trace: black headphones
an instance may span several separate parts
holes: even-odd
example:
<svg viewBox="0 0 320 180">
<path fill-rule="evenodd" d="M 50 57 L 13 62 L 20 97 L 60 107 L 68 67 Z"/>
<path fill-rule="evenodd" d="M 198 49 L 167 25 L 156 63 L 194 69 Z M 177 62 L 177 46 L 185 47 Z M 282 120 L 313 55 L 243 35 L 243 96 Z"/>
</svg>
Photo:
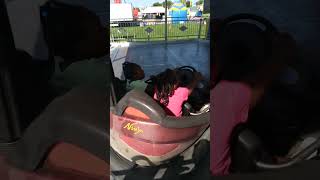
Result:
<svg viewBox="0 0 320 180">
<path fill-rule="evenodd" d="M 196 69 L 194 67 L 190 66 L 183 66 L 176 69 L 179 70 L 187 70 L 192 72 L 196 72 Z"/>
<path fill-rule="evenodd" d="M 226 18 L 221 22 L 221 26 L 219 28 L 217 32 L 217 34 L 221 33 L 231 25 L 232 25 L 236 23 L 240 25 L 246 26 L 250 25 L 254 25 L 261 30 L 264 34 L 264 36 L 268 44 L 268 46 L 271 46 L 271 42 L 274 35 L 278 33 L 278 29 L 267 19 L 263 17 L 257 15 L 245 13 L 240 13 L 242 14 L 237 14 L 230 16 Z"/>
<path fill-rule="evenodd" d="M 272 42 L 273 36 L 277 34 L 278 30 L 270 21 L 263 17 L 257 15 L 245 13 L 241 13 L 239 14 L 235 14 L 224 19 L 222 21 L 219 27 L 216 32 L 215 36 L 217 37 L 216 41 L 220 41 L 220 34 L 224 33 L 229 27 L 235 24 L 239 25 L 239 26 L 243 25 L 244 26 L 251 26 L 253 25 L 259 29 L 260 29 L 264 36 L 264 37 L 266 44 L 266 53 L 267 55 L 271 55 Z M 220 75 L 219 73 L 214 86 L 217 84 L 221 77 L 221 73 Z"/>
<path fill-rule="evenodd" d="M 197 72 L 195 68 L 191 66 L 183 66 L 175 69 L 181 72 L 180 75 L 180 81 L 182 82 L 180 82 L 182 87 L 187 87 L 190 83 L 194 77 L 194 73 Z"/>
<path fill-rule="evenodd" d="M 265 32 L 272 34 L 273 33 L 277 33 L 278 31 L 277 29 L 270 21 L 263 17 L 257 15 L 245 13 L 240 13 L 242 14 L 236 14 L 228 17 L 223 20 L 221 24 L 221 29 L 233 23 L 238 22 L 243 22 L 251 24 L 254 24 L 259 27 Z M 262 25 L 263 27 L 260 26 Z"/>
</svg>

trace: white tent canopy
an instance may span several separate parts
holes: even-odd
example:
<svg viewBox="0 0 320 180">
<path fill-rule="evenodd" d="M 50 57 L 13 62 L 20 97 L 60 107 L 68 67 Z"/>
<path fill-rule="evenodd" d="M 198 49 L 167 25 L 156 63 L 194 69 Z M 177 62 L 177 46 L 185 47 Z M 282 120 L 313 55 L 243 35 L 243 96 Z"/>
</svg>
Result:
<svg viewBox="0 0 320 180">
<path fill-rule="evenodd" d="M 141 12 L 143 14 L 154 14 L 165 13 L 165 8 L 160 6 L 158 7 L 148 7 Z"/>
</svg>

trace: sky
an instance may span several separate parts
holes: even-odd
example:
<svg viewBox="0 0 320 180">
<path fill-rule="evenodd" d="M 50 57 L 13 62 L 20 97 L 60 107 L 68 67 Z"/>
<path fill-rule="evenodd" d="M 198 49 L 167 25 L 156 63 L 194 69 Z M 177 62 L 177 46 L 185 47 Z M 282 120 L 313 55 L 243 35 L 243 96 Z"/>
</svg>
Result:
<svg viewBox="0 0 320 180">
<path fill-rule="evenodd" d="M 164 2 L 164 0 L 121 0 L 124 2 L 128 3 L 132 3 L 134 7 L 145 7 L 152 6 L 153 3 L 158 2 Z M 192 3 L 194 3 L 198 0 L 194 0 L 194 2 Z M 174 2 L 176 0 L 170 0 Z"/>
<path fill-rule="evenodd" d="M 152 5 L 153 3 L 158 2 L 162 2 L 165 0 L 126 0 L 127 3 L 131 3 L 134 5 L 132 6 L 139 7 L 147 7 Z"/>
</svg>

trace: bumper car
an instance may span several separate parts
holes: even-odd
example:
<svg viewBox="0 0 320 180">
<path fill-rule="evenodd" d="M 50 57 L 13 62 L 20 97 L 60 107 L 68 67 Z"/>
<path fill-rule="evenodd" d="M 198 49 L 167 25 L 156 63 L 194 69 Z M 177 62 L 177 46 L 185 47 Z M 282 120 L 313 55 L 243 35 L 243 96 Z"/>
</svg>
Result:
<svg viewBox="0 0 320 180">
<path fill-rule="evenodd" d="M 253 111 L 249 115 L 249 120 L 247 123 L 238 125 L 234 130 L 230 140 L 232 157 L 232 163 L 230 171 L 233 173 L 247 173 L 269 171 L 279 170 L 297 165 L 307 160 L 318 158 L 318 153 L 320 146 L 319 126 L 310 129 L 308 125 L 311 121 L 301 119 L 312 119 L 312 112 L 306 105 L 317 101 L 313 98 L 308 98 L 309 85 L 310 81 L 306 74 L 298 73 L 298 62 L 294 62 L 281 77 L 275 82 L 262 100 Z M 265 31 L 266 35 L 277 33 L 278 31 L 275 26 L 265 18 L 251 14 L 236 14 L 225 19 L 222 23 L 222 27 L 236 22 L 240 24 L 245 25 L 249 23 L 261 28 Z M 275 157 L 286 157 L 279 161 Z"/>
<path fill-rule="evenodd" d="M 182 117 L 178 117 L 168 116 L 162 107 L 150 96 L 154 93 L 147 91 L 152 88 L 149 83 L 146 92 L 136 90 L 132 90 L 126 93 L 123 97 L 115 98 L 116 94 L 115 85 L 111 89 L 111 99 L 113 99 L 110 109 L 110 143 L 111 149 L 110 155 L 111 173 L 115 175 L 121 175 L 121 173 L 130 170 L 136 167 L 156 167 L 166 164 L 170 164 L 171 160 L 178 156 L 183 156 L 185 160 L 198 159 L 205 153 L 203 149 L 207 150 L 208 143 L 202 143 L 201 139 L 208 142 L 209 138 L 209 113 L 210 105 L 208 81 L 204 80 L 198 84 L 198 86 L 189 97 L 188 102 L 184 104 Z M 185 76 L 183 81 L 187 83 L 193 78 L 193 74 L 194 68 L 187 66 L 177 68 L 184 72 Z M 203 153 L 198 152 L 203 150 Z"/>
</svg>

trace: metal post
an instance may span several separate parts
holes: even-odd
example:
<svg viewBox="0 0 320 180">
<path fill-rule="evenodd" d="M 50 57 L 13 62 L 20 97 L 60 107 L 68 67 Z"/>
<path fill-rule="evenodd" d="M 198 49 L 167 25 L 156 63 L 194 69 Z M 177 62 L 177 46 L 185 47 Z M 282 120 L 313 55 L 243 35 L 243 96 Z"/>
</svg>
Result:
<svg viewBox="0 0 320 180">
<path fill-rule="evenodd" d="M 211 29 L 210 24 L 210 18 L 206 20 L 207 25 L 206 28 L 207 26 L 206 31 L 206 39 L 209 40 L 210 40 L 210 27 Z"/>
<path fill-rule="evenodd" d="M 198 38 L 199 40 L 201 36 L 201 32 L 202 22 L 202 17 L 200 20 L 200 24 L 198 36 Z"/>
<path fill-rule="evenodd" d="M 110 96 L 111 106 L 115 106 L 113 105 L 117 104 L 117 95 L 114 88 L 114 82 L 115 78 L 114 71 L 113 67 L 112 60 L 110 57 L 108 62 L 107 63 L 108 68 L 109 66 L 110 73 L 108 77 L 111 78 L 107 80 L 110 82 L 107 82 L 108 87 L 110 87 Z"/>
<path fill-rule="evenodd" d="M 167 8 L 167 0 L 165 0 L 165 40 L 167 43 L 167 34 L 168 36 L 167 27 L 167 13 L 168 15 Z"/>
</svg>

